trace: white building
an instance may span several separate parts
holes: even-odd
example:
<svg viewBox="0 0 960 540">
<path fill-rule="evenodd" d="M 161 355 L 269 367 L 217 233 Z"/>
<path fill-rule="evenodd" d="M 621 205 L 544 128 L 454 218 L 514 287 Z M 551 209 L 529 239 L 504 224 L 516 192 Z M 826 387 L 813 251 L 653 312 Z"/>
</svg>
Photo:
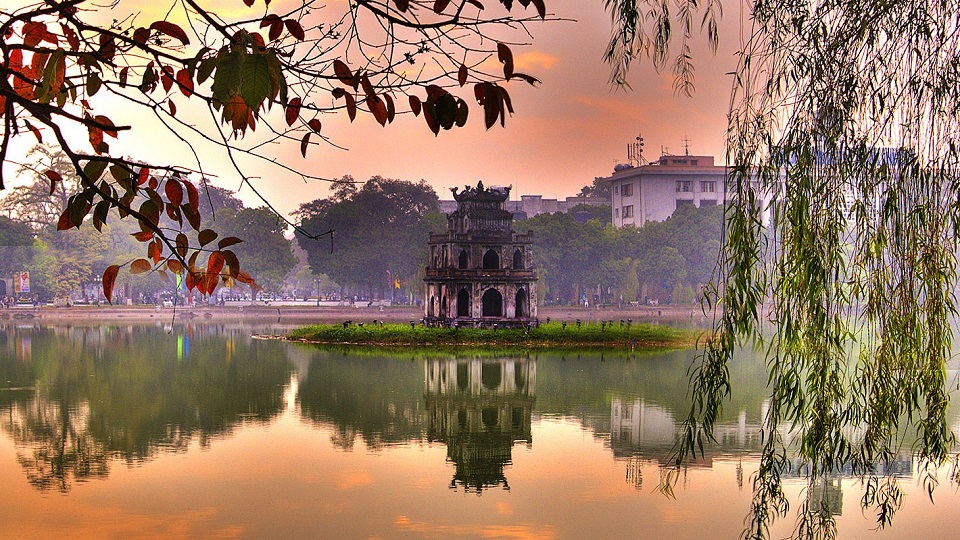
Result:
<svg viewBox="0 0 960 540">
<path fill-rule="evenodd" d="M 666 220 L 680 206 L 689 204 L 699 207 L 723 204 L 725 192 L 724 184 L 726 167 L 715 165 L 713 156 L 677 155 L 664 155 L 658 160 L 642 166 L 617 165 L 613 174 L 604 180 L 611 182 L 612 225 L 619 228 L 628 225 L 642 226 L 645 222 Z"/>
</svg>

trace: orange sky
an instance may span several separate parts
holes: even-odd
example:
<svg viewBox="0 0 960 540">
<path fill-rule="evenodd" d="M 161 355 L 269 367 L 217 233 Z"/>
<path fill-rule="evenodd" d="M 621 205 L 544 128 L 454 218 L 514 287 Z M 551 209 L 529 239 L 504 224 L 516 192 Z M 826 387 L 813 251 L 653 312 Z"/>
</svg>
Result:
<svg viewBox="0 0 960 540">
<path fill-rule="evenodd" d="M 671 73 L 658 74 L 647 65 L 637 67 L 631 74 L 632 91 L 615 90 L 608 84 L 609 68 L 602 61 L 611 26 L 601 0 L 549 0 L 548 9 L 557 15 L 577 22 L 552 22 L 532 27 L 535 37 L 530 47 L 514 48 L 518 70 L 534 74 L 544 82 L 535 89 L 521 82 L 507 83 L 517 112 L 501 127 L 485 130 L 476 108 L 466 128 L 442 133 L 435 138 L 420 118 L 404 117 L 384 129 L 362 114 L 352 126 L 343 118 L 324 121 L 324 132 L 349 151 L 323 147 L 312 148 L 308 155 L 310 172 L 331 178 L 349 174 L 362 181 L 375 174 L 414 181 L 424 179 L 434 186 L 441 198 L 450 198 L 448 188 L 482 180 L 488 185 L 514 185 L 514 194 L 537 194 L 561 198 L 574 195 L 595 177 L 610 175 L 616 162 L 626 161 L 626 147 L 641 131 L 646 141 L 646 158 L 658 158 L 661 144 L 674 153 L 683 153 L 683 137 L 689 137 L 691 153 L 716 155 L 721 163 L 730 83 L 725 73 L 734 70 L 738 13 L 734 5 L 726 12 L 721 28 L 721 46 L 716 57 L 706 52 L 705 37 L 696 36 L 697 91 L 692 99 L 673 94 Z M 293 209 L 298 203 L 324 195 L 326 186 L 292 180 L 264 183 L 264 193 L 282 209 Z M 291 163 L 300 163 L 299 148 L 286 148 Z"/>
<path fill-rule="evenodd" d="M 349 174 L 361 182 L 374 175 L 417 181 L 423 179 L 434 186 L 441 198 L 450 198 L 449 188 L 482 181 L 488 185 L 513 185 L 513 195 L 534 194 L 562 198 L 573 195 L 596 177 L 610 175 L 616 162 L 626 161 L 626 145 L 642 132 L 648 160 L 659 157 L 661 146 L 676 154 L 684 152 L 683 138 L 689 138 L 691 153 L 713 155 L 722 163 L 722 144 L 731 78 L 724 74 L 735 69 L 734 53 L 738 44 L 739 4 L 728 4 L 720 28 L 720 49 L 715 57 L 706 50 L 706 38 L 698 33 L 693 44 L 698 87 L 692 99 L 674 95 L 671 73 L 658 74 L 646 64 L 636 66 L 629 79 L 633 90 L 616 90 L 609 85 L 609 68 L 601 61 L 610 31 L 609 15 L 603 9 L 604 0 L 547 0 L 548 13 L 577 22 L 549 22 L 530 26 L 535 38 L 529 46 L 512 46 L 518 71 L 529 73 L 544 81 L 535 89 L 518 80 L 506 84 L 516 111 L 503 128 L 483 129 L 482 112 L 474 103 L 466 128 L 443 131 L 436 138 L 421 119 L 405 113 L 383 129 L 369 114 L 360 114 L 352 125 L 343 114 L 323 116 L 323 133 L 347 151 L 328 145 L 313 145 L 304 160 L 295 141 L 274 147 L 268 152 L 279 161 L 317 176 L 335 179 Z M 142 111 L 105 100 L 102 93 L 91 100 L 99 113 L 106 112 L 118 124 L 131 123 L 135 129 L 110 142 L 113 151 L 138 159 L 168 163 L 173 157 L 191 167 L 190 149 L 146 121 Z M 282 213 L 290 213 L 301 203 L 327 196 L 327 182 L 302 180 L 287 172 L 259 162 L 245 166 L 259 176 L 254 186 Z M 236 191 L 240 186 L 224 157 L 199 149 L 207 172 L 219 176 L 215 183 Z M 199 105 L 174 94 L 181 118 L 190 119 L 189 107 Z M 246 186 L 238 194 L 250 207 L 263 204 Z M 243 8 L 241 0 L 210 0 L 207 5 Z M 453 92 L 473 102 L 471 89 Z M 340 0 L 331 0 L 328 10 L 341 10 Z M 139 23 L 149 22 L 151 16 L 142 12 Z M 271 12 L 276 11 L 283 0 L 272 3 Z M 150 9 L 134 1 L 135 9 Z M 118 9 L 132 9 L 123 2 Z M 86 133 L 76 133 L 80 141 Z M 397 108 L 407 110 L 405 102 Z"/>
</svg>

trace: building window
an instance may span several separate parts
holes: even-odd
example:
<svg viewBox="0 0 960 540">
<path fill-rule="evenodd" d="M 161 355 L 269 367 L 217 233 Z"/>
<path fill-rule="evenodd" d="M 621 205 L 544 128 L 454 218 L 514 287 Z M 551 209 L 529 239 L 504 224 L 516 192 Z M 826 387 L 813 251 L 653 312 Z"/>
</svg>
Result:
<svg viewBox="0 0 960 540">
<path fill-rule="evenodd" d="M 615 186 L 614 187 L 614 195 L 619 194 L 619 186 L 617 185 Z"/>
<path fill-rule="evenodd" d="M 618 218 L 620 217 L 620 210 L 619 208 L 615 208 L 614 211 L 615 217 Z"/>
<path fill-rule="evenodd" d="M 624 206 L 623 209 L 623 216 L 624 218 L 628 218 L 633 217 L 633 207 L 634 206 L 630 205 L 628 206 Z"/>
<path fill-rule="evenodd" d="M 621 195 L 625 197 L 628 197 L 633 195 L 632 184 L 624 184 L 622 187 L 621 191 Z"/>
<path fill-rule="evenodd" d="M 700 181 L 700 188 L 701 192 L 712 193 L 716 192 L 716 181 Z"/>
<path fill-rule="evenodd" d="M 681 180 L 676 182 L 676 192 L 693 192 L 692 185 L 692 181 L 685 180 Z"/>
<path fill-rule="evenodd" d="M 698 160 L 691 160 L 691 165 L 695 166 L 698 165 Z"/>
</svg>

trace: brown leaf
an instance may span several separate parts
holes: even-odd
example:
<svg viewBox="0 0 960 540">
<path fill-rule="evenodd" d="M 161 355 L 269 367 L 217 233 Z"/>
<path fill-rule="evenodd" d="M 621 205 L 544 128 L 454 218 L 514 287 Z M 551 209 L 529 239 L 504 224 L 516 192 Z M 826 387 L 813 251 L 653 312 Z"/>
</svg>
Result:
<svg viewBox="0 0 960 540">
<path fill-rule="evenodd" d="M 141 242 L 151 241 L 154 237 L 154 233 L 151 231 L 140 231 L 142 232 L 132 233 L 130 234 L 137 240 Z"/>
<path fill-rule="evenodd" d="M 305 39 L 305 34 L 304 30 L 301 25 L 297 20 L 291 19 L 287 19 L 283 21 L 289 33 L 294 36 L 297 40 L 302 41 Z"/>
<path fill-rule="evenodd" d="M 218 248 L 222 250 L 227 247 L 241 243 L 243 240 L 239 238 L 235 237 L 225 237 L 218 242 Z"/>
<path fill-rule="evenodd" d="M 195 212 L 197 212 L 199 208 L 199 196 L 198 191 L 196 187 L 191 181 L 187 180 L 182 180 L 183 184 L 186 190 L 189 207 Z"/>
<path fill-rule="evenodd" d="M 410 105 L 411 109 L 415 116 L 419 116 L 422 108 L 422 104 L 420 99 L 414 95 L 410 95 L 408 100 Z"/>
<path fill-rule="evenodd" d="M 137 182 L 138 186 L 145 184 L 149 179 L 150 170 L 149 167 L 141 167 L 138 173 Z"/>
<path fill-rule="evenodd" d="M 409 6 L 410 0 L 394 0 L 394 2 L 400 12 L 406 12 L 409 8 Z"/>
<path fill-rule="evenodd" d="M 102 276 L 102 286 L 104 295 L 107 301 L 112 304 L 112 294 L 118 272 L 120 267 L 117 265 L 112 265 L 106 268 Z"/>
<path fill-rule="evenodd" d="M 305 158 L 311 135 L 308 131 L 303 137 L 301 141 L 301 145 L 300 147 L 302 156 Z"/>
<path fill-rule="evenodd" d="M 334 73 L 342 83 L 350 86 L 355 89 L 357 88 L 359 82 L 347 65 L 339 59 L 333 61 Z"/>
<path fill-rule="evenodd" d="M 150 262 L 146 259 L 141 258 L 135 260 L 130 264 L 130 268 L 129 270 L 131 274 L 139 274 L 147 272 L 151 270 L 152 266 Z"/>
<path fill-rule="evenodd" d="M 497 46 L 498 56 L 498 60 L 504 64 L 503 70 L 505 79 L 509 80 L 513 75 L 514 69 L 514 65 L 512 53 L 508 46 L 502 43 L 498 43 Z"/>
<path fill-rule="evenodd" d="M 169 259 L 166 263 L 167 269 L 175 274 L 181 274 L 184 269 L 183 265 L 178 260 L 174 259 Z"/>
<path fill-rule="evenodd" d="M 301 98 L 297 97 L 291 99 L 287 105 L 285 111 L 285 119 L 288 126 L 292 126 L 296 121 L 299 116 L 302 103 Z"/>
<path fill-rule="evenodd" d="M 351 122 L 355 120 L 357 106 L 356 101 L 353 95 L 349 93 L 345 94 L 348 116 Z"/>
<path fill-rule="evenodd" d="M 450 3 L 450 0 L 435 0 L 433 11 L 438 14 L 442 13 L 446 9 Z"/>
<path fill-rule="evenodd" d="M 188 45 L 190 41 L 187 35 L 182 28 L 175 24 L 167 21 L 156 21 L 150 25 L 150 29 L 154 30 L 180 40 L 183 45 Z"/>
<path fill-rule="evenodd" d="M 198 233 L 198 241 L 201 247 L 206 245 L 215 240 L 219 236 L 216 232 L 210 229 L 204 229 Z"/>
<path fill-rule="evenodd" d="M 366 99 L 366 103 L 368 108 L 374 116 L 377 121 L 381 126 L 385 126 L 388 118 L 388 114 L 386 106 L 380 98 L 376 96 L 371 96 Z"/>
<path fill-rule="evenodd" d="M 308 126 L 316 133 L 320 133 L 320 132 L 322 128 L 322 124 L 319 119 L 315 118 L 313 119 L 312 119 L 308 122 Z"/>
<path fill-rule="evenodd" d="M 468 71 L 467 67 L 462 63 L 458 71 L 458 82 L 461 88 L 466 84 L 468 75 Z"/>
<path fill-rule="evenodd" d="M 187 236 L 183 233 L 179 233 L 175 240 L 175 248 L 177 253 L 181 258 L 185 258 L 187 254 L 189 246 L 188 240 Z"/>
</svg>

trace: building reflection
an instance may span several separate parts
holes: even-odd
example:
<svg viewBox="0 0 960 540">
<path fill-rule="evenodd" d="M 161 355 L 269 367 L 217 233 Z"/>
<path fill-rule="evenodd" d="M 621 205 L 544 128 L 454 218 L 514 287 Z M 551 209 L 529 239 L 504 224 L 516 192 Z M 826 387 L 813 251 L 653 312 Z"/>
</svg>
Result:
<svg viewBox="0 0 960 540">
<path fill-rule="evenodd" d="M 520 442 L 532 445 L 531 425 L 532 411 L 536 393 L 536 360 L 527 358 L 509 358 L 505 359 L 447 359 L 427 360 L 424 365 L 424 396 L 428 418 L 427 441 L 441 442 L 447 446 L 447 459 L 455 464 L 455 472 L 450 484 L 451 488 L 477 492 L 497 486 L 510 490 L 503 468 L 511 463 L 513 444 Z"/>
<path fill-rule="evenodd" d="M 679 423 L 672 412 L 668 409 L 640 398 L 632 399 L 614 397 L 611 401 L 610 424 L 610 446 L 616 459 L 626 460 L 626 481 L 641 489 L 643 480 L 642 470 L 645 463 L 660 469 L 674 467 L 673 458 Z M 717 425 L 714 431 L 715 442 L 704 447 L 702 456 L 684 465 L 686 469 L 699 468 L 712 468 L 715 461 L 728 461 L 758 458 L 763 444 L 759 419 L 766 417 L 768 404 L 764 402 L 760 407 L 759 414 L 754 421 L 748 421 L 747 411 L 740 411 L 735 422 L 728 422 Z M 809 462 L 796 456 L 788 461 L 787 470 L 781 478 L 795 480 L 808 480 L 806 494 L 808 507 L 813 511 L 838 516 L 842 513 L 842 479 L 859 477 L 848 462 L 842 469 L 812 479 Z M 899 479 L 911 478 L 914 473 L 913 453 L 904 449 L 888 462 L 880 462 L 875 465 L 875 476 Z M 797 434 L 784 427 L 780 433 L 785 441 L 794 440 Z M 737 463 L 737 487 L 743 489 L 742 464 Z M 851 442 L 858 442 L 863 433 L 855 430 L 851 435 Z"/>
</svg>

